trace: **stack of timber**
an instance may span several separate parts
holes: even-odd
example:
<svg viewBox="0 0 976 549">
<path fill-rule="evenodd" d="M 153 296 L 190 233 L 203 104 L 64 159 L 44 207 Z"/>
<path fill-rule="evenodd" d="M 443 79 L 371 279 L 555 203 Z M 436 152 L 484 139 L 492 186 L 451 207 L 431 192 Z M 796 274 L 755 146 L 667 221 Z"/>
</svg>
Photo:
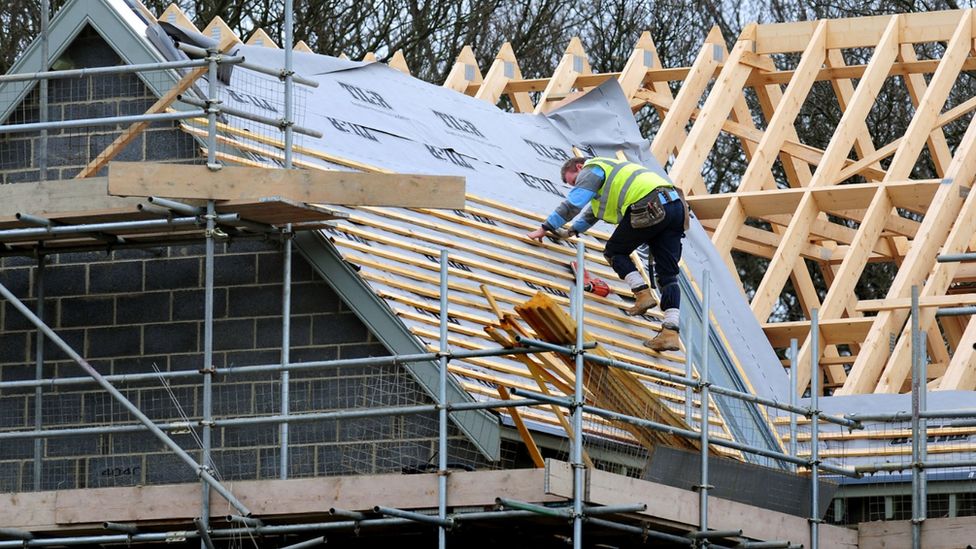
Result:
<svg viewBox="0 0 976 549">
<path fill-rule="evenodd" d="M 690 426 L 659 399 L 631 372 L 598 364 L 592 361 L 584 361 L 584 385 L 587 391 L 586 400 L 598 407 L 656 422 L 680 429 L 691 430 Z M 517 313 L 535 332 L 539 339 L 559 345 L 574 345 L 576 341 L 576 322 L 546 294 L 539 292 L 528 301 L 515 307 Z M 651 452 L 656 445 L 662 445 L 695 450 L 700 449 L 697 440 L 671 434 L 641 426 L 624 423 L 621 427 L 629 432 Z M 597 347 L 587 353 L 610 359 L 615 358 L 602 347 Z M 573 357 L 559 353 L 560 359 L 571 368 L 575 366 Z M 594 341 L 584 331 L 584 341 Z"/>
</svg>

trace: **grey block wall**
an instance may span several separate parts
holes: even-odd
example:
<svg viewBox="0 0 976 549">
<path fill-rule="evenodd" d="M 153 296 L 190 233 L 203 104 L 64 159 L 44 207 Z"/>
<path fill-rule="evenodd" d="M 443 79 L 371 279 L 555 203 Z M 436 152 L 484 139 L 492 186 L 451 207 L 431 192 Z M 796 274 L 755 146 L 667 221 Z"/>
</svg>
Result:
<svg viewBox="0 0 976 549">
<path fill-rule="evenodd" d="M 55 121 L 143 114 L 157 99 L 137 74 L 128 74 L 49 80 L 48 121 Z M 47 150 L 47 180 L 71 179 L 125 130 L 121 125 L 109 126 L 95 126 L 49 131 Z M 191 136 L 179 130 L 175 122 L 159 122 L 152 125 L 122 150 L 114 159 L 121 161 L 168 161 L 197 162 L 199 147 Z M 0 184 L 39 181 L 40 133 L 0 134 Z M 55 64 L 55 68 L 63 69 L 119 65 L 122 58 L 90 27 L 85 27 L 73 43 Z M 4 124 L 23 124 L 39 122 L 39 93 L 36 87 L 10 115 Z M 159 78 L 159 73 L 144 73 L 146 78 Z M 98 175 L 106 175 L 104 167 Z"/>
<path fill-rule="evenodd" d="M 52 255 L 44 274 L 46 322 L 103 375 L 203 369 L 203 247 L 196 245 L 149 251 Z M 214 366 L 221 368 L 280 362 L 283 254 L 278 244 L 249 241 L 218 245 L 215 282 Z M 436 463 L 436 413 L 424 415 L 295 423 L 290 428 L 290 476 L 309 476 L 423 470 L 428 463 Z M 146 432 L 48 438 L 42 445 L 42 490 L 193 481 L 194 473 Z M 297 255 L 293 261 L 291 361 L 300 362 L 388 355 L 387 351 L 310 266 Z M 401 367 L 388 366 L 293 373 L 290 385 L 290 411 L 297 414 L 340 409 L 419 404 L 432 402 Z M 270 425 L 220 427 L 214 431 L 215 465 L 225 479 L 276 478 L 279 471 L 279 427 Z M 43 388 L 41 414 L 43 428 L 133 424 L 129 413 L 96 385 Z M 202 418 L 202 375 L 187 379 L 116 383 L 117 387 L 153 420 L 164 423 Z M 277 414 L 281 408 L 279 373 L 218 376 L 213 387 L 213 412 L 217 419 Z M 34 379 L 36 334 L 9 301 L 0 306 L 0 381 Z M 28 440 L 0 440 L 0 491 L 30 490 L 33 484 L 33 443 Z M 32 387 L 0 391 L 0 431 L 23 430 L 35 426 L 35 396 Z M 32 308 L 36 307 L 36 268 L 32 259 L 3 258 L 0 281 Z M 83 377 L 80 368 L 49 341 L 44 344 L 44 377 Z M 475 450 L 452 428 L 452 462 L 470 466 L 483 465 Z M 198 451 L 199 443 L 187 432 L 174 436 L 187 450 Z"/>
<path fill-rule="evenodd" d="M 44 276 L 44 318 L 59 335 L 103 374 L 127 374 L 160 371 L 199 371 L 203 364 L 203 244 L 138 250 L 50 255 Z M 278 243 L 249 240 L 219 243 L 215 267 L 214 367 L 225 368 L 280 361 L 283 254 Z M 422 415 L 297 423 L 291 425 L 289 462 L 291 477 L 425 470 L 436 463 L 436 413 Z M 42 490 L 196 481 L 195 473 L 146 431 L 43 439 L 40 484 Z M 292 268 L 291 362 L 388 355 L 386 350 L 323 280 L 296 253 Z M 402 368 L 347 368 L 292 374 L 290 409 L 295 414 L 340 409 L 430 403 L 430 399 Z M 51 119 L 141 113 L 156 99 L 134 76 L 109 76 L 59 82 L 51 87 Z M 215 428 L 213 463 L 221 477 L 229 480 L 275 478 L 279 475 L 280 446 L 277 424 Z M 42 428 L 86 427 L 134 424 L 130 414 L 97 386 L 89 384 L 43 388 L 40 407 Z M 202 375 L 186 379 L 115 383 L 122 392 L 156 422 L 197 421 L 203 416 Z M 213 411 L 217 419 L 277 414 L 281 408 L 279 373 L 218 377 L 213 386 Z M 7 302 L 0 301 L 0 382 L 34 379 L 36 335 L 31 325 Z M 48 163 L 50 179 L 70 179 L 122 129 L 93 127 L 50 134 Z M 169 122 L 152 126 L 117 158 L 128 160 L 198 161 L 196 144 Z M 38 179 L 38 136 L 19 134 L 0 138 L 0 184 L 30 184 Z M 34 486 L 34 441 L 26 439 L 0 439 L 0 491 L 30 491 Z M 0 389 L 0 432 L 34 429 L 36 400 L 33 388 Z M 36 305 L 36 260 L 9 256 L 0 260 L 0 281 L 33 309 Z M 62 60 L 72 66 L 94 66 L 118 63 L 118 57 L 93 30 L 86 29 Z M 48 340 L 44 343 L 44 378 L 83 376 L 83 372 Z M 476 450 L 452 426 L 450 462 L 465 468 L 486 465 Z M 5 124 L 37 121 L 36 90 Z M 174 431 L 173 438 L 198 459 L 200 445 L 193 431 Z"/>
</svg>

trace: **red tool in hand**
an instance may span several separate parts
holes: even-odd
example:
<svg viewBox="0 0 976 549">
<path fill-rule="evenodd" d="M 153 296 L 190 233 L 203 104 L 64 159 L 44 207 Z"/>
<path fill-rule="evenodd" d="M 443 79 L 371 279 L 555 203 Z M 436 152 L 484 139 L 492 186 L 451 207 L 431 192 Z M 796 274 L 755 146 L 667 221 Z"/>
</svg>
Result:
<svg viewBox="0 0 976 549">
<path fill-rule="evenodd" d="M 583 287 L 584 291 L 596 294 L 601 297 L 607 297 L 611 291 L 609 286 L 603 279 L 591 276 L 584 268 L 583 273 Z M 571 269 L 574 274 L 576 274 L 577 265 L 574 260 L 571 264 Z"/>
</svg>

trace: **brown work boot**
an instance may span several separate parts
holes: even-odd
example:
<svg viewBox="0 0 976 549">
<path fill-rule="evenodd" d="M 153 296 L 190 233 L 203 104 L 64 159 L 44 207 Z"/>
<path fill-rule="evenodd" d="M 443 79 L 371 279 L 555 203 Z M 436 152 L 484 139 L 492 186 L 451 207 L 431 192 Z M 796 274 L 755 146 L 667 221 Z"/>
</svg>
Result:
<svg viewBox="0 0 976 549">
<path fill-rule="evenodd" d="M 634 316 L 643 315 L 648 310 L 657 305 L 657 301 L 648 287 L 635 292 L 636 301 L 633 307 L 623 308 L 623 310 L 627 315 Z"/>
<path fill-rule="evenodd" d="M 657 336 L 651 339 L 646 340 L 642 343 L 647 347 L 655 351 L 661 352 L 666 351 L 675 351 L 680 350 L 680 344 L 679 333 L 676 328 L 665 325 Z"/>
</svg>

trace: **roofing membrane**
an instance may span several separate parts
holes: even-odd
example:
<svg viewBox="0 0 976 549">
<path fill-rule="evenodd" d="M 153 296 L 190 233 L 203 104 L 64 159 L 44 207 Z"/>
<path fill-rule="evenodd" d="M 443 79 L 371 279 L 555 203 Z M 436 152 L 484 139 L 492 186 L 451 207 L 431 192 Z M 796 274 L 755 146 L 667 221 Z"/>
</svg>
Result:
<svg viewBox="0 0 976 549">
<path fill-rule="evenodd" d="M 573 243 L 550 240 L 538 245 L 524 238 L 564 198 L 569 188 L 559 181 L 559 166 L 577 149 L 588 155 L 624 156 L 664 175 L 663 168 L 649 155 L 649 143 L 640 134 L 623 93 L 615 81 L 609 81 L 549 115 L 513 114 L 468 96 L 423 82 L 381 64 L 367 64 L 296 52 L 296 72 L 319 81 L 320 87 L 303 91 L 305 110 L 296 117 L 302 125 L 323 132 L 320 139 L 304 137 L 296 165 L 329 169 L 364 165 L 384 171 L 465 176 L 467 184 L 467 208 L 453 211 L 369 207 L 345 208 L 350 217 L 326 231 L 343 258 L 358 267 L 359 273 L 414 335 L 433 349 L 438 339 L 439 249 L 449 250 L 451 283 L 449 330 L 451 347 L 469 349 L 497 347 L 483 328 L 498 320 L 480 286 L 485 285 L 506 313 L 541 290 L 568 309 L 573 277 L 568 265 L 575 255 Z M 604 299 L 588 293 L 585 308 L 587 331 L 619 359 L 679 376 L 685 373 L 684 352 L 657 354 L 641 345 L 659 327 L 661 312 L 655 309 L 642 319 L 625 316 L 619 308 L 630 305 L 631 294 L 602 258 L 602 244 L 613 228 L 600 223 L 586 237 L 588 271 L 607 281 L 616 292 Z M 496 384 L 540 390 L 524 364 L 514 358 L 488 357 L 474 360 L 452 361 L 452 372 L 475 399 L 497 398 Z M 239 130 L 225 133 L 222 152 L 238 157 L 252 150 L 249 160 L 274 164 L 280 151 L 268 150 L 269 141 L 250 138 L 268 131 L 251 122 L 236 120 L 227 124 Z M 258 89 L 250 80 L 266 78 L 236 67 L 222 96 L 229 106 L 275 118 L 283 116 L 275 104 L 239 90 Z M 240 51 L 249 61 L 267 66 L 280 66 L 282 51 L 243 45 Z M 655 393 L 683 414 L 684 388 L 646 381 Z M 558 429 L 558 423 L 547 408 L 524 413 L 539 429 Z M 716 437 L 733 436 L 720 412 L 714 425 Z M 771 431 L 768 422 L 753 420 L 739 432 Z M 594 421 L 593 428 L 606 436 L 626 436 Z M 729 375 L 748 376 L 756 363 L 751 361 Z M 712 258 L 700 255 L 694 267 L 707 269 Z M 697 223 L 702 237 L 687 244 L 712 246 Z M 757 377 L 765 395 L 774 392 L 767 380 Z M 758 382 L 740 380 L 736 386 L 750 386 Z M 775 446 L 774 436 L 764 442 Z"/>
</svg>

